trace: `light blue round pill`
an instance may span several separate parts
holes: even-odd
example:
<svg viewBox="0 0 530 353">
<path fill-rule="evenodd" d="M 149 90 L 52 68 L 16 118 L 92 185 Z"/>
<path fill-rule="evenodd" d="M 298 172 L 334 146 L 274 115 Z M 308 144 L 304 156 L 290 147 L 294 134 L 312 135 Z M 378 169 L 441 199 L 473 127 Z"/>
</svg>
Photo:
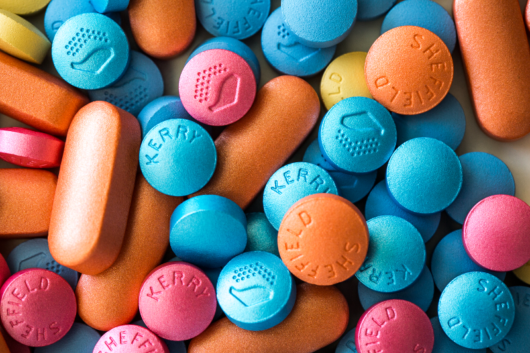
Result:
<svg viewBox="0 0 530 353">
<path fill-rule="evenodd" d="M 223 266 L 233 257 L 243 252 L 247 244 L 246 218 L 242 209 L 234 202 L 226 198 L 215 195 L 200 195 L 187 200 L 177 207 L 170 218 L 170 245 L 176 256 L 187 262 L 206 268 L 218 268 Z"/>
<path fill-rule="evenodd" d="M 302 162 L 295 162 L 282 167 L 275 172 L 270 178 L 265 187 L 263 195 L 263 203 L 264 211 L 269 221 L 274 228 L 278 230 L 285 214 L 294 203 L 307 196 L 319 193 L 328 193 L 338 195 L 338 191 L 334 181 L 326 170 L 313 164 Z"/>
<path fill-rule="evenodd" d="M 63 338 L 53 344 L 47 346 L 35 348 L 34 353 L 70 353 L 74 352 L 79 353 L 92 353 L 96 345 L 100 338 L 100 336 L 98 332 L 92 328 L 84 324 L 78 323 L 73 323 L 73 325 Z"/>
<path fill-rule="evenodd" d="M 162 339 L 167 346 L 168 348 L 168 352 L 171 353 L 187 353 L 186 344 L 182 341 L 173 341 Z M 144 320 L 139 320 L 134 322 L 130 324 L 147 328 L 147 327 L 143 321 Z"/>
<path fill-rule="evenodd" d="M 381 33 L 382 34 L 394 28 L 402 26 L 415 26 L 424 28 L 439 36 L 446 45 L 452 54 L 456 44 L 456 30 L 454 22 L 446 10 L 440 5 L 430 0 L 407 0 L 399 3 L 389 11 L 382 24 Z"/>
<path fill-rule="evenodd" d="M 280 258 L 269 253 L 257 251 L 244 253 L 232 259 L 222 270 L 217 285 L 217 300 L 228 318 L 238 326 L 244 329 L 254 331 L 266 330 L 279 324 L 288 316 L 294 305 L 296 297 L 296 285 L 289 271 Z"/>
<path fill-rule="evenodd" d="M 487 197 L 500 194 L 515 196 L 515 183 L 512 174 L 506 164 L 498 158 L 490 154 L 483 152 L 470 152 L 459 157 L 463 171 L 463 182 L 461 191 L 455 200 L 446 210 L 449 216 L 458 223 L 463 224 L 468 213 L 478 202 Z"/>
<path fill-rule="evenodd" d="M 272 226 L 264 213 L 257 212 L 255 213 L 250 213 L 246 214 L 247 222 L 247 233 L 248 239 L 245 251 L 247 252 L 254 251 L 262 251 L 271 253 L 279 257 L 279 253 L 277 241 L 278 231 Z"/>
<path fill-rule="evenodd" d="M 183 119 L 170 119 L 160 123 L 148 132 L 143 139 L 140 149 L 139 163 L 143 174 L 149 184 L 162 193 L 173 196 L 184 196 L 194 193 L 206 185 L 213 175 L 217 161 L 217 154 L 214 142 L 208 133 L 198 124 L 192 121 Z"/>
<path fill-rule="evenodd" d="M 336 169 L 326 160 L 321 152 L 319 144 L 318 139 L 316 139 L 309 145 L 305 152 L 303 157 L 303 161 L 309 163 L 314 164 L 328 171 L 336 171 Z"/>
<path fill-rule="evenodd" d="M 22 243 L 12 250 L 6 259 L 11 274 L 30 268 L 42 268 L 53 272 L 59 275 L 66 280 L 75 291 L 78 280 L 78 273 L 75 271 L 56 262 L 50 253 L 49 247 L 47 239 L 41 238 L 31 239 Z"/>
<path fill-rule="evenodd" d="M 100 13 L 113 12 L 117 12 L 126 10 L 129 4 L 129 0 L 90 0 L 96 11 Z"/>
<path fill-rule="evenodd" d="M 356 328 L 354 328 L 346 333 L 339 342 L 338 346 L 336 348 L 335 353 L 358 353 L 358 352 L 356 348 Z"/>
<path fill-rule="evenodd" d="M 129 45 L 125 34 L 118 24 L 106 16 L 96 13 L 87 13 L 70 18 L 58 30 L 52 43 L 52 57 L 54 65 L 61 77 L 70 84 L 76 87 L 90 90 L 103 88 L 112 85 L 123 75 L 129 64 Z"/>
<path fill-rule="evenodd" d="M 447 285 L 440 297 L 438 308 L 438 317 L 443 330 L 452 341 L 463 347 L 471 349 L 482 349 L 490 347 L 500 342 L 508 333 L 513 325 L 515 314 L 514 301 L 511 293 L 504 283 L 496 277 L 484 272 L 468 272 L 457 277 Z"/>
<path fill-rule="evenodd" d="M 282 14 L 286 25 L 290 31 L 298 40 L 301 44 L 315 48 L 327 48 L 336 45 L 344 40 L 350 32 L 356 20 L 358 7 L 357 0 L 282 0 L 281 3 Z"/>
<path fill-rule="evenodd" d="M 442 328 L 438 317 L 435 317 L 430 320 L 433 328 L 434 334 L 434 345 L 432 353 L 486 353 L 486 349 L 474 350 L 468 349 L 458 345 L 448 338 Z"/>
<path fill-rule="evenodd" d="M 390 10 L 397 0 L 358 0 L 358 9 L 357 20 L 362 21 L 366 21 L 375 19 L 381 16 Z"/>
<path fill-rule="evenodd" d="M 408 287 L 400 291 L 391 293 L 384 293 L 375 291 L 370 289 L 360 282 L 358 285 L 358 291 L 359 299 L 363 308 L 367 310 L 373 305 L 387 300 L 396 299 L 406 300 L 415 304 L 424 311 L 427 311 L 432 302 L 434 294 L 434 284 L 432 276 L 426 265 L 417 280 Z"/>
<path fill-rule="evenodd" d="M 431 263 L 431 268 L 434 281 L 438 289 L 441 291 L 455 278 L 462 274 L 469 272 L 479 271 L 488 273 L 504 281 L 506 274 L 505 272 L 496 272 L 488 270 L 477 264 L 469 257 L 464 247 L 462 237 L 462 230 L 456 230 L 446 235 L 437 245 L 433 253 Z"/>
<path fill-rule="evenodd" d="M 449 92 L 442 102 L 437 106 L 428 112 L 417 115 L 407 116 L 392 113 L 393 118 L 397 129 L 397 142 L 398 146 L 411 139 L 421 137 L 429 137 L 437 139 L 445 143 L 454 150 L 459 146 L 464 136 L 466 125 L 465 114 L 462 107 L 457 99 L 452 95 Z"/>
<path fill-rule="evenodd" d="M 292 35 L 286 26 L 283 19 L 281 8 L 278 8 L 270 15 L 265 24 L 262 32 L 261 43 L 263 53 L 268 62 L 277 70 L 284 74 L 304 77 L 314 75 L 323 70 L 331 62 L 337 46 L 332 46 L 328 48 L 314 48 L 308 47 L 302 44 Z"/>
<path fill-rule="evenodd" d="M 390 194 L 399 205 L 412 212 L 420 214 L 432 214 L 442 211 L 452 204 L 461 190 L 463 175 L 461 163 L 454 151 L 444 143 L 432 138 L 416 138 L 406 142 L 396 149 L 388 164 L 386 175 L 388 189 Z"/>
<path fill-rule="evenodd" d="M 320 148 L 326 160 L 337 170 L 352 173 L 368 173 L 376 170 L 387 162 L 395 148 L 397 139 L 396 127 L 390 113 L 379 103 L 374 100 L 363 97 L 352 97 L 340 101 L 331 108 L 324 117 L 319 129 L 318 136 Z"/>
<path fill-rule="evenodd" d="M 368 194 L 374 185 L 377 177 L 377 171 L 366 173 L 358 174 L 344 173 L 336 171 L 328 171 L 337 186 L 339 196 L 344 198 L 353 203 L 358 202 Z"/>
<path fill-rule="evenodd" d="M 426 251 L 422 237 L 413 225 L 401 218 L 394 216 L 380 216 L 367 221 L 370 240 L 367 256 L 359 271 L 355 274 L 359 281 L 372 290 L 385 293 L 391 293 L 403 290 L 413 284 L 421 274 L 425 265 Z"/>
<path fill-rule="evenodd" d="M 106 101 L 130 113 L 136 117 L 144 107 L 150 102 L 157 98 L 162 96 L 164 89 L 164 84 L 162 76 L 159 69 L 153 61 L 145 55 L 136 51 L 131 51 L 130 65 L 124 75 L 115 83 L 108 87 L 101 89 L 88 91 L 88 95 L 92 101 Z"/>
<path fill-rule="evenodd" d="M 271 4 L 270 0 L 231 0 L 214 2 L 210 0 L 195 0 L 195 7 L 198 19 L 204 28 L 210 33 L 215 36 L 225 36 L 235 38 L 240 40 L 245 39 L 253 35 L 259 31 L 265 22 L 270 11 Z"/>
</svg>

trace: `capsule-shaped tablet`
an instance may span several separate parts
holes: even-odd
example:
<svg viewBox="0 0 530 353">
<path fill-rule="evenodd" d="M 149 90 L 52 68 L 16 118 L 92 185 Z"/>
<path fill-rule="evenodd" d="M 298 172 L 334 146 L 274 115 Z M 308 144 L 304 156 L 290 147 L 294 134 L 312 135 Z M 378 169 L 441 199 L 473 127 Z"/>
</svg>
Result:
<svg viewBox="0 0 530 353">
<path fill-rule="evenodd" d="M 78 310 L 81 319 L 90 326 L 99 330 L 106 331 L 118 326 L 129 323 L 137 313 L 138 307 L 138 298 L 142 283 L 146 275 L 159 264 L 169 244 L 169 220 L 174 209 L 182 202 L 182 198 L 173 197 L 160 193 L 151 186 L 140 173 L 137 178 L 125 236 L 122 248 L 116 262 L 107 270 L 95 276 L 82 275 L 77 286 Z"/>
<path fill-rule="evenodd" d="M 279 169 L 304 140 L 313 128 L 318 118 L 320 110 L 319 98 L 313 88 L 305 81 L 299 78 L 291 76 L 280 76 L 270 81 L 258 91 L 254 104 L 247 114 L 240 120 L 226 128 L 215 141 L 218 161 L 216 170 L 210 182 L 194 196 L 212 194 L 220 195 L 231 199 L 244 209 L 264 186 L 275 171 Z"/>
<path fill-rule="evenodd" d="M 1 52 L 0 53 L 0 93 L 0 112 L 22 122 L 45 132 L 56 135 L 65 135 L 74 116 L 78 110 L 89 102 L 86 96 L 60 79 L 37 68 Z"/>
<path fill-rule="evenodd" d="M 335 341 L 343 334 L 347 327 L 349 316 L 349 310 L 347 302 L 341 292 L 333 286 L 321 287 L 308 284 L 299 284 L 297 288 L 297 296 L 295 304 L 291 313 L 282 323 L 270 329 L 262 331 L 249 331 L 238 327 L 226 317 L 214 323 L 204 332 L 192 340 L 188 348 L 188 353 L 224 353 L 263 352 L 308 353 L 313 352 Z"/>
<path fill-rule="evenodd" d="M 123 240 L 134 187 L 134 182 L 138 165 L 138 156 L 141 139 L 141 130 L 138 122 L 132 115 L 106 102 L 94 102 L 81 109 L 74 119 L 66 141 L 62 164 L 50 223 L 49 240 L 50 251 L 55 260 L 63 265 L 82 273 L 94 275 L 102 272 L 111 266 L 118 256 Z"/>
<path fill-rule="evenodd" d="M 176 56 L 184 51 L 191 43 L 195 35 L 196 27 L 196 20 L 194 0 L 131 0 L 129 4 L 128 11 L 131 28 L 134 38 L 141 49 L 148 55 L 161 59 L 168 59 Z"/>
<path fill-rule="evenodd" d="M 528 100 L 530 93 L 530 49 L 518 0 L 455 0 L 453 9 L 459 42 L 468 79 L 468 84 L 474 105 L 477 121 L 480 126 L 486 134 L 495 139 L 502 141 L 507 141 L 519 139 L 530 132 L 530 104 Z"/>
</svg>

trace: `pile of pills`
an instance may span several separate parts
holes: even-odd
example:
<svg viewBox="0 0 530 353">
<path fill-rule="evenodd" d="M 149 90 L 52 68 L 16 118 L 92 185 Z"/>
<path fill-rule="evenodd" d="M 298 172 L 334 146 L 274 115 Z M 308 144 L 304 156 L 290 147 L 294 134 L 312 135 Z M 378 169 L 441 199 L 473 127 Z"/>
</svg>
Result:
<svg viewBox="0 0 530 353">
<path fill-rule="evenodd" d="M 0 170 L 0 353 L 214 353 L 219 352 L 270 353 L 404 353 L 529 352 L 530 339 L 530 206 L 517 196 L 513 174 L 505 162 L 493 154 L 479 151 L 457 155 L 469 124 L 459 100 L 449 92 L 455 79 L 462 75 L 457 64 L 461 54 L 478 125 L 488 137 L 505 143 L 530 134 L 530 47 L 524 20 L 530 31 L 530 1 L 524 13 L 516 0 L 454 0 L 453 16 L 433 0 L 280 0 L 164 0 L 0 0 L 0 112 L 26 125 L 0 128 L 0 159 L 17 167 Z M 371 39 L 369 51 L 335 55 L 360 21 L 381 21 L 380 37 Z M 172 78 L 165 64 L 188 50 L 189 55 Z M 262 65 L 265 61 L 280 75 L 262 84 Z M 48 59 L 56 71 L 37 67 Z M 319 93 L 305 80 L 320 82 Z M 195 38 L 202 38 L 197 48 L 189 48 Z M 179 96 L 163 95 L 178 88 Z"/>
</svg>

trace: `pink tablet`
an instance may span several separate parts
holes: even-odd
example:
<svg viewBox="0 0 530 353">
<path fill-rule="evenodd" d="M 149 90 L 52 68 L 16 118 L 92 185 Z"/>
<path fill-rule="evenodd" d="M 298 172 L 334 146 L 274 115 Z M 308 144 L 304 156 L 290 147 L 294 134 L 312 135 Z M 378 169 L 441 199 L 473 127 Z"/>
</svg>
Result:
<svg viewBox="0 0 530 353">
<path fill-rule="evenodd" d="M 94 348 L 93 353 L 146 353 L 150 352 L 155 353 L 169 353 L 167 346 L 163 341 L 148 329 L 135 325 L 122 325 L 114 328 L 104 334 L 100 339 Z"/>
</svg>

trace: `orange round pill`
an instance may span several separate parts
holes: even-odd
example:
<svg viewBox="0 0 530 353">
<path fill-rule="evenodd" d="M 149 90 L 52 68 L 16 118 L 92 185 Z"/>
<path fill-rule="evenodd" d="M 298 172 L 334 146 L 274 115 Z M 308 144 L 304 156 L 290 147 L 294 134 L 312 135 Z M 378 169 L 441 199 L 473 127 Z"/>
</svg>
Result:
<svg viewBox="0 0 530 353">
<path fill-rule="evenodd" d="M 284 217 L 279 230 L 278 237 L 279 252 L 283 261 L 293 275 L 306 282 L 317 285 L 332 285 L 344 281 L 354 275 L 363 263 L 367 253 L 369 240 L 369 235 L 365 219 L 357 207 L 344 198 L 330 194 L 314 194 L 300 200 L 291 207 Z"/>
<path fill-rule="evenodd" d="M 438 105 L 448 93 L 452 83 L 454 71 L 453 61 L 449 50 L 442 40 L 432 32 L 423 28 L 412 26 L 403 26 L 390 30 L 379 37 L 369 50 L 365 65 L 365 75 L 369 90 L 375 99 L 389 110 L 404 115 L 414 115 L 423 113 L 430 110 Z"/>
</svg>

